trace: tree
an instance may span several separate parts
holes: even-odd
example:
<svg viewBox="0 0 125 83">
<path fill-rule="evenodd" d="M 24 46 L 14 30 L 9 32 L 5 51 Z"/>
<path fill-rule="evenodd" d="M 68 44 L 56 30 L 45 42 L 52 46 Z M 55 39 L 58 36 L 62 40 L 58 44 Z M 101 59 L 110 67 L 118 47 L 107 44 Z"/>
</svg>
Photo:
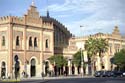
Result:
<svg viewBox="0 0 125 83">
<path fill-rule="evenodd" d="M 93 69 L 92 72 L 96 71 L 95 70 L 94 65 L 94 61 L 95 57 L 95 55 L 96 57 L 99 52 L 99 57 L 102 58 L 102 53 L 106 52 L 108 49 L 108 41 L 107 43 L 106 39 L 98 38 L 94 38 L 90 37 L 85 43 L 85 51 L 86 49 L 88 53 L 88 57 L 91 57 L 91 63 L 93 67 L 91 68 Z M 102 61 L 101 59 L 101 63 L 102 65 Z"/>
<path fill-rule="evenodd" d="M 75 64 L 77 66 L 78 74 L 80 74 L 80 67 L 84 67 L 83 68 L 85 74 L 85 70 L 86 66 L 84 63 L 83 66 L 80 66 L 83 64 L 81 63 L 85 61 L 82 61 L 84 56 L 83 53 L 83 49 L 81 52 L 81 49 L 73 55 L 73 64 Z M 82 54 L 81 55 L 81 53 L 82 53 Z"/>
<path fill-rule="evenodd" d="M 100 60 L 101 64 L 100 64 L 102 68 L 104 68 L 102 60 L 102 56 L 103 58 L 102 54 L 106 52 L 108 49 L 109 44 L 108 43 L 106 40 L 106 39 L 105 39 L 100 38 L 96 39 L 97 44 L 96 42 L 97 49 L 97 53 L 99 53 Z"/>
<path fill-rule="evenodd" d="M 67 63 L 66 57 L 65 59 L 63 55 L 54 55 L 49 58 L 47 59 L 51 62 L 50 63 L 55 65 L 55 63 L 57 67 L 65 66 Z"/>
<path fill-rule="evenodd" d="M 97 50 L 98 54 L 99 52 L 99 57 L 103 56 L 102 55 L 102 53 L 106 52 L 108 50 L 108 46 L 109 46 L 107 41 L 106 40 L 106 39 L 105 39 L 100 38 L 96 39 L 97 44 L 96 42 Z"/>
<path fill-rule="evenodd" d="M 97 43 L 95 39 L 90 37 L 85 43 L 85 50 L 87 50 L 87 55 L 88 53 L 89 57 L 91 57 L 95 56 L 97 53 L 97 46 L 96 45 Z M 91 58 L 91 59 L 92 59 L 93 58 Z"/>
<path fill-rule="evenodd" d="M 47 59 L 51 62 L 50 63 L 54 65 L 54 70 L 55 76 L 59 75 L 63 75 L 64 71 L 63 68 L 65 65 L 66 67 L 68 63 L 67 62 L 66 57 L 65 59 L 63 55 L 53 55 L 55 56 L 51 56 L 51 57 Z M 57 73 L 58 71 L 58 75 Z M 68 71 L 67 70 L 67 72 L 68 72 Z"/>
<path fill-rule="evenodd" d="M 95 62 L 95 57 L 97 54 L 98 50 L 96 44 L 97 46 L 97 42 L 96 39 L 90 37 L 85 43 L 85 50 L 87 50 L 87 54 L 90 59 L 90 61 L 92 65 L 91 66 L 92 70 L 92 74 L 94 74 L 95 69 L 95 65 L 94 60 Z"/>
<path fill-rule="evenodd" d="M 80 66 L 81 66 L 81 50 L 80 50 L 74 54 L 73 57 L 73 62 L 77 67 Z M 82 54 L 83 56 L 83 51 Z"/>
<path fill-rule="evenodd" d="M 121 49 L 123 50 L 119 50 L 121 51 L 114 54 L 116 55 L 112 58 L 114 58 L 114 64 L 116 64 L 119 69 L 124 69 L 125 67 L 125 49 Z"/>
</svg>

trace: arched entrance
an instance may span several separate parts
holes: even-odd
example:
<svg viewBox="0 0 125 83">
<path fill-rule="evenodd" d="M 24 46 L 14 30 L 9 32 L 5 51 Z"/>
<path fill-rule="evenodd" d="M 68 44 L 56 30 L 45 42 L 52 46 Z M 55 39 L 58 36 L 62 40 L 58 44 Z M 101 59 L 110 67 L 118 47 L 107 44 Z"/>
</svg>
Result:
<svg viewBox="0 0 125 83">
<path fill-rule="evenodd" d="M 14 59 L 15 63 L 14 65 L 15 67 L 15 71 L 14 72 L 16 80 L 20 75 L 20 64 L 18 55 L 15 55 Z"/>
<path fill-rule="evenodd" d="M 35 76 L 36 74 L 36 63 L 35 59 L 31 59 L 31 63 L 30 72 L 31 77 Z"/>
<path fill-rule="evenodd" d="M 2 62 L 1 67 L 1 78 L 5 78 L 6 76 L 6 66 L 5 62 Z"/>
<path fill-rule="evenodd" d="M 45 73 L 46 77 L 49 72 L 49 62 L 47 61 L 45 61 Z"/>
</svg>

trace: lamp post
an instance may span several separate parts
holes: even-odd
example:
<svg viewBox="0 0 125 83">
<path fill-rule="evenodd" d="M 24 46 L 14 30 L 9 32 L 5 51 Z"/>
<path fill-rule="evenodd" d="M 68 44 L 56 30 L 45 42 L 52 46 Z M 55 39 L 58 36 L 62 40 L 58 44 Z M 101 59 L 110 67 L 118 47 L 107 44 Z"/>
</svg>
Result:
<svg viewBox="0 0 125 83">
<path fill-rule="evenodd" d="M 81 50 L 81 75 L 83 78 L 83 72 L 84 74 L 83 69 L 83 60 L 82 51 L 82 47 Z"/>
<path fill-rule="evenodd" d="M 83 69 L 83 62 L 82 49 L 82 39 L 81 41 L 81 46 L 80 50 L 81 54 L 81 75 L 83 78 L 83 72 L 84 74 Z M 81 36 L 82 34 L 82 29 L 81 28 L 84 26 L 80 25 L 80 26 Z"/>
</svg>

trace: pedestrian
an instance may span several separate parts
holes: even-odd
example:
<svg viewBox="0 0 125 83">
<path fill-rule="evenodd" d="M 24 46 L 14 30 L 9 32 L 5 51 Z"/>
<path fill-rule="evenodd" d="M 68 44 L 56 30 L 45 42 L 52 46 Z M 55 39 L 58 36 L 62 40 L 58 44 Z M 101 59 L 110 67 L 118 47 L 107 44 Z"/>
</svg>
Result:
<svg viewBox="0 0 125 83">
<path fill-rule="evenodd" d="M 26 77 L 26 74 L 24 70 L 22 73 L 23 78 L 24 77 Z"/>
</svg>

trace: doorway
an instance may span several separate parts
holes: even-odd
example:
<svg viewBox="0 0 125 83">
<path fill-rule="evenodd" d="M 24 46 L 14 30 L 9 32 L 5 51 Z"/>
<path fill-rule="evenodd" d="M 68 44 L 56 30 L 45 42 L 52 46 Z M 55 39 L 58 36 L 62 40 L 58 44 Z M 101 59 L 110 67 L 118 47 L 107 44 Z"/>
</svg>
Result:
<svg viewBox="0 0 125 83">
<path fill-rule="evenodd" d="M 36 62 L 35 59 L 32 59 L 31 62 L 30 73 L 31 77 L 37 76 L 36 75 L 36 64 L 35 66 Z"/>
<path fill-rule="evenodd" d="M 2 62 L 1 69 L 1 78 L 5 78 L 6 76 L 6 66 L 5 62 Z"/>
</svg>

